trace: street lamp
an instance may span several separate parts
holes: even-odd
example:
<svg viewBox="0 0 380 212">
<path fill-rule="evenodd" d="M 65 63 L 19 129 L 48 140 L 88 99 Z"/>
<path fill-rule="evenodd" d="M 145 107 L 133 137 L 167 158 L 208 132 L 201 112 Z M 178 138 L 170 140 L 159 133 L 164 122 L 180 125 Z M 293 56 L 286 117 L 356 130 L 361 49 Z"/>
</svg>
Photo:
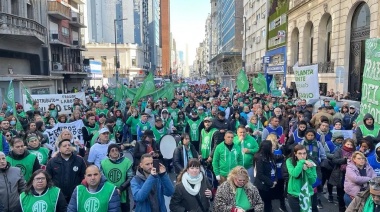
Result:
<svg viewBox="0 0 380 212">
<path fill-rule="evenodd" d="M 246 35 L 247 34 L 246 31 L 246 27 L 247 21 L 246 23 L 246 18 L 245 16 L 241 17 L 237 16 L 234 16 L 235 18 L 239 18 L 244 20 L 244 60 L 242 55 L 242 66 L 245 72 L 246 70 L 245 64 L 246 62 L 246 56 L 247 52 L 246 54 L 247 49 L 246 42 L 247 42 Z"/>
<path fill-rule="evenodd" d="M 115 49 L 115 67 L 116 79 L 116 83 L 118 83 L 119 79 L 119 71 L 118 69 L 120 68 L 120 64 L 117 52 L 117 33 L 116 22 L 119 21 L 123 21 L 128 19 L 126 18 L 122 18 L 124 19 L 114 19 L 114 27 Z"/>
</svg>

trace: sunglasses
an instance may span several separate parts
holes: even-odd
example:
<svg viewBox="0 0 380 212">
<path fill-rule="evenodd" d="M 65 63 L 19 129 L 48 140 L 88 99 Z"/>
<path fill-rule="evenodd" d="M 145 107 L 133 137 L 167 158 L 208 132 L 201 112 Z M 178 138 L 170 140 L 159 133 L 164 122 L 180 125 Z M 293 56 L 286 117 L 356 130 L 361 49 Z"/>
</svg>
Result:
<svg viewBox="0 0 380 212">
<path fill-rule="evenodd" d="M 11 135 L 9 134 L 4 135 L 7 137 L 11 137 Z"/>
</svg>

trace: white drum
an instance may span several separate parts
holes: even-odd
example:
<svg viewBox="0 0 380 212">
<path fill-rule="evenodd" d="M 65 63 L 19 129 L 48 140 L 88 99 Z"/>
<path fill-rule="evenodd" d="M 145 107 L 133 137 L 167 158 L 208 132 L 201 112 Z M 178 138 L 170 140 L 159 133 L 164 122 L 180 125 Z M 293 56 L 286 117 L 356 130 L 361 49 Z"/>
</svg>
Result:
<svg viewBox="0 0 380 212">
<path fill-rule="evenodd" d="M 160 143 L 160 151 L 163 156 L 164 159 L 171 159 L 173 158 L 173 154 L 175 149 L 177 145 L 175 138 L 171 135 L 166 135 L 162 137 Z"/>
</svg>

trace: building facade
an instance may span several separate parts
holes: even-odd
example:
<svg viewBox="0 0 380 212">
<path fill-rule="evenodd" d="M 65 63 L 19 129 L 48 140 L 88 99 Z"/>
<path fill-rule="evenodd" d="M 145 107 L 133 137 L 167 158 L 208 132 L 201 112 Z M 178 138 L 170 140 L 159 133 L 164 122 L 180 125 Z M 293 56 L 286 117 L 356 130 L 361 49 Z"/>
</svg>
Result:
<svg viewBox="0 0 380 212">
<path fill-rule="evenodd" d="M 334 0 L 330 1 L 307 1 L 291 0 L 288 16 L 289 21 L 288 30 L 289 34 L 288 38 L 288 68 L 287 83 L 289 87 L 294 80 L 293 65 L 297 62 L 301 65 L 319 64 L 319 75 L 320 89 L 324 94 L 328 90 L 332 89 L 336 91 L 354 93 L 361 90 L 364 66 L 365 50 L 365 39 L 376 37 L 380 37 L 379 6 L 379 2 L 374 0 L 362 1 L 353 1 L 349 0 L 343 1 Z M 338 67 L 344 70 L 342 76 L 342 83 L 337 83 L 337 75 L 336 71 Z"/>
<path fill-rule="evenodd" d="M 170 0 L 160 0 L 160 38 L 161 56 L 162 60 L 161 63 L 161 67 L 159 67 L 160 71 L 159 75 L 160 74 L 164 76 L 169 76 L 170 74 L 171 62 L 171 45 L 170 24 Z"/>
</svg>

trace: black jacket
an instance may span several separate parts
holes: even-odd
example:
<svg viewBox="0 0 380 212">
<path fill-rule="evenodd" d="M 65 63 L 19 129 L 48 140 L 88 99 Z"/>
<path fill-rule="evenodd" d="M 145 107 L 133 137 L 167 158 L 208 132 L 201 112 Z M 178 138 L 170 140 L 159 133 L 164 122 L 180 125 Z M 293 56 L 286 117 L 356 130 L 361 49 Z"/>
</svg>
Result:
<svg viewBox="0 0 380 212">
<path fill-rule="evenodd" d="M 225 119 L 221 120 L 218 118 L 214 118 L 212 124 L 212 128 L 215 128 L 219 130 L 215 133 L 216 135 L 217 145 L 223 141 L 225 133 L 227 130 L 231 130 L 230 124 L 229 124 L 228 120 Z M 220 132 L 221 129 L 225 130 L 225 132 L 224 133 Z"/>
<path fill-rule="evenodd" d="M 341 187 L 343 186 L 343 182 L 342 180 L 345 174 L 346 173 L 340 170 L 340 166 L 344 164 L 347 164 L 347 159 L 345 158 L 343 158 L 343 154 L 342 149 L 339 149 L 335 151 L 333 155 L 332 162 L 334 164 L 334 168 L 330 176 L 330 179 L 328 179 L 329 183 L 330 184 L 334 186 Z"/>
<path fill-rule="evenodd" d="M 264 157 L 260 154 L 261 155 L 255 156 L 254 162 L 255 160 L 256 178 L 255 176 L 254 184 L 259 190 L 263 190 L 268 191 L 273 185 L 272 178 L 271 180 L 271 176 L 272 166 L 274 169 L 275 173 L 275 177 L 274 181 L 277 181 L 277 176 L 276 171 L 277 171 L 275 159 L 272 159 L 272 162 Z"/>
<path fill-rule="evenodd" d="M 46 170 L 51 176 L 55 186 L 59 187 L 68 203 L 74 190 L 77 185 L 79 185 L 84 178 L 86 168 L 86 164 L 82 157 L 78 156 L 79 155 L 73 154 L 67 161 L 62 158 L 61 154 L 57 154 L 57 156 L 50 159 L 47 165 Z"/>
<path fill-rule="evenodd" d="M 134 168 L 136 168 L 139 165 L 140 161 L 142 155 L 147 153 L 147 148 L 148 142 L 144 140 L 145 141 L 136 142 L 136 144 L 134 148 L 134 154 L 133 152 L 134 162 Z M 152 144 L 153 151 L 159 151 L 159 147 L 156 142 L 153 139 Z M 133 169 L 135 170 L 137 169 Z M 160 155 L 161 157 L 161 154 Z"/>
<path fill-rule="evenodd" d="M 200 207 L 198 202 L 195 196 L 192 195 L 187 192 L 182 183 L 178 183 L 175 187 L 175 190 L 173 195 L 171 199 L 169 207 L 171 211 L 181 212 L 185 211 L 200 212 L 206 212 L 210 211 L 210 203 L 209 199 L 205 195 L 205 190 L 207 189 L 211 190 L 212 188 L 208 181 L 206 176 L 203 175 L 203 179 L 201 183 L 201 187 L 197 196 L 202 205 L 204 210 Z"/>
<path fill-rule="evenodd" d="M 233 132 L 236 132 L 237 128 L 236 127 L 236 121 L 238 121 L 234 118 L 231 118 L 229 122 L 230 127 Z M 243 126 L 247 125 L 247 121 L 242 117 L 239 117 L 239 121 L 240 125 L 245 125 Z"/>
<path fill-rule="evenodd" d="M 184 165 L 183 149 L 183 145 L 179 145 L 174 151 L 173 156 L 173 165 L 175 169 L 175 173 L 178 174 L 185 168 Z M 192 154 L 193 158 L 198 158 L 198 152 L 196 151 L 194 146 L 190 143 L 189 142 L 190 148 L 190 150 Z"/>
</svg>

